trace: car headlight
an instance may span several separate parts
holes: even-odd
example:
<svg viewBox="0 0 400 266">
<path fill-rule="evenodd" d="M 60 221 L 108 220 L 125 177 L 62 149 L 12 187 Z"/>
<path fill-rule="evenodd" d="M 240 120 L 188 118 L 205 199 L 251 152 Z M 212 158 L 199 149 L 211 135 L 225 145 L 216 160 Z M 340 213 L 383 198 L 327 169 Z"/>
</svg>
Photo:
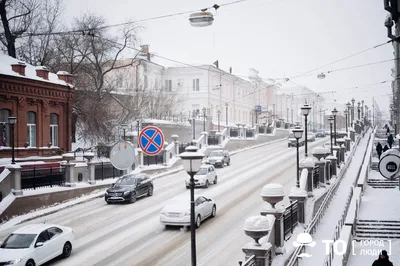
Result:
<svg viewBox="0 0 400 266">
<path fill-rule="evenodd" d="M 131 191 L 126 191 L 122 194 L 125 196 L 131 193 L 129 192 Z"/>
<path fill-rule="evenodd" d="M 10 261 L 5 265 L 14 265 L 19 263 L 23 260 L 20 258 L 16 259 L 12 261 Z"/>
</svg>

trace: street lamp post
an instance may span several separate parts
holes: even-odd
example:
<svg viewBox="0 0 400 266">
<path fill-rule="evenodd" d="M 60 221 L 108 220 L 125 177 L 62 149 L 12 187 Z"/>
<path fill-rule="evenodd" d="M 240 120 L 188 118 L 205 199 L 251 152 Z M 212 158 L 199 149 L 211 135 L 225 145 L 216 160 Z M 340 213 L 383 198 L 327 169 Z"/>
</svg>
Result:
<svg viewBox="0 0 400 266">
<path fill-rule="evenodd" d="M 332 132 L 332 126 L 334 122 L 334 117 L 332 116 L 331 115 L 328 119 L 330 126 L 330 141 L 331 151 L 331 155 L 333 155 L 333 144 L 332 137 L 333 139 Z"/>
<path fill-rule="evenodd" d="M 352 123 L 352 127 L 355 119 L 355 99 L 354 98 L 351 100 L 352 104 L 352 120 L 351 118 L 352 122 L 351 125 Z"/>
<path fill-rule="evenodd" d="M 364 100 L 361 101 L 362 105 L 361 112 L 361 117 L 364 118 Z"/>
<path fill-rule="evenodd" d="M 136 122 L 137 122 L 137 146 L 139 149 L 139 137 L 140 125 L 140 121 L 138 118 Z"/>
<path fill-rule="evenodd" d="M 124 142 L 126 138 L 126 130 L 128 127 L 128 125 L 126 124 L 122 124 L 121 126 L 123 130 L 123 138 Z"/>
<path fill-rule="evenodd" d="M 348 133 L 348 113 L 347 108 L 344 112 L 346 121 L 345 125 L 346 123 L 346 133 Z"/>
<path fill-rule="evenodd" d="M 225 104 L 226 112 L 226 126 L 228 126 L 228 103 Z"/>
<path fill-rule="evenodd" d="M 334 120 L 334 142 L 335 146 L 337 145 L 336 138 L 337 134 L 336 129 L 336 116 L 338 112 L 336 108 L 335 107 L 332 111 L 332 113 Z"/>
<path fill-rule="evenodd" d="M 360 113 L 360 104 L 362 103 L 358 102 L 357 104 L 358 106 L 357 110 L 358 116 L 358 120 L 361 120 Z"/>
<path fill-rule="evenodd" d="M 17 120 L 17 118 L 13 116 L 9 116 L 8 119 L 10 125 L 11 133 L 11 137 L 12 153 L 12 160 L 11 164 L 15 164 L 15 143 L 14 130 L 14 126 Z"/>
<path fill-rule="evenodd" d="M 195 233 L 196 227 L 195 218 L 195 213 L 194 190 L 194 176 L 200 168 L 204 155 L 198 152 L 197 147 L 193 146 L 187 147 L 185 152 L 180 154 L 179 156 L 182 160 L 183 167 L 190 177 L 190 219 L 191 241 L 191 258 L 192 266 L 196 266 L 196 237 Z"/>
<path fill-rule="evenodd" d="M 304 125 L 305 131 L 305 157 L 309 156 L 308 155 L 307 150 L 307 141 L 308 143 L 307 136 L 307 126 L 308 128 L 307 121 L 307 117 L 309 114 L 311 110 L 311 106 L 310 106 L 307 104 L 306 104 L 301 107 L 302 116 L 303 114 L 305 118 L 305 127 Z"/>
<path fill-rule="evenodd" d="M 202 109 L 203 113 L 203 132 L 207 131 L 206 130 L 206 108 L 205 107 Z"/>
<path fill-rule="evenodd" d="M 218 117 L 218 132 L 220 132 L 220 117 L 221 111 L 219 110 L 217 111 Z"/>
<path fill-rule="evenodd" d="M 352 126 L 351 120 L 351 116 L 350 109 L 351 105 L 349 101 L 346 105 L 347 106 L 348 118 L 348 125 Z"/>
<path fill-rule="evenodd" d="M 297 157 L 297 176 L 296 185 L 299 189 L 300 185 L 300 177 L 299 160 L 299 139 L 302 138 L 303 130 L 298 126 L 296 126 L 295 129 L 292 129 L 293 134 L 296 139 L 296 143 Z"/>
</svg>

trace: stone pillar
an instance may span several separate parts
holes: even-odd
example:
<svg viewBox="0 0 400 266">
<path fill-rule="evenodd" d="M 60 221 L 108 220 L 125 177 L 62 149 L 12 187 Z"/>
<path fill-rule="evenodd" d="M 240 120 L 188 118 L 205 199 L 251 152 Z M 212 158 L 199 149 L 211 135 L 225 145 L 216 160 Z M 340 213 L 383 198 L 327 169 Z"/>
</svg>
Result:
<svg viewBox="0 0 400 266">
<path fill-rule="evenodd" d="M 343 144 L 340 148 L 341 162 L 345 163 L 345 156 L 346 148 Z"/>
<path fill-rule="evenodd" d="M 12 181 L 12 190 L 13 195 L 18 196 L 24 195 L 23 194 L 23 193 L 21 185 L 21 166 L 18 164 L 11 164 L 6 166 L 7 167 L 5 168 L 9 170 L 12 177 L 11 179 Z M 4 197 L 6 196 L 8 195 L 4 195 Z"/>
<path fill-rule="evenodd" d="M 321 186 L 321 187 L 325 187 L 326 182 L 325 167 L 326 163 L 324 159 L 322 158 L 320 161 L 316 162 L 317 167 L 318 165 L 319 171 L 319 182 Z"/>
<path fill-rule="evenodd" d="M 304 224 L 305 224 L 306 210 L 306 206 L 305 206 L 307 198 L 307 192 L 303 189 L 295 187 L 293 187 L 290 192 L 289 197 L 290 201 L 297 201 L 298 203 L 298 222 Z"/>
<path fill-rule="evenodd" d="M 204 141 L 204 145 L 207 146 L 208 146 L 208 132 L 204 132 L 206 131 L 202 132 L 201 131 L 201 135 L 205 136 L 203 137 Z"/>
<path fill-rule="evenodd" d="M 351 139 L 348 137 L 343 138 L 345 139 L 345 143 L 346 151 L 350 151 L 351 146 L 350 145 Z"/>
<path fill-rule="evenodd" d="M 267 242 L 268 243 L 264 243 L 260 246 L 257 246 L 252 243 L 249 243 L 245 245 L 242 249 L 245 254 L 245 258 L 246 260 L 250 257 L 254 255 L 255 255 L 256 259 L 256 264 L 254 265 L 261 266 L 268 266 L 271 258 L 271 250 L 272 246 L 271 244 Z"/>
<path fill-rule="evenodd" d="M 350 138 L 352 142 L 355 142 L 355 133 L 354 129 L 350 129 Z"/>
<path fill-rule="evenodd" d="M 138 152 L 138 158 L 139 158 L 138 162 L 139 166 L 143 166 L 143 153 L 141 149 L 139 149 Z"/>
<path fill-rule="evenodd" d="M 74 154 L 70 153 L 66 153 L 61 156 L 64 158 L 62 159 L 67 161 L 68 162 L 64 165 L 66 170 L 65 174 L 66 176 L 66 186 L 71 187 L 72 187 L 76 186 L 75 182 L 74 171 L 75 164 L 70 161 L 74 159 Z"/>
<path fill-rule="evenodd" d="M 171 137 L 171 138 L 174 142 L 175 143 L 174 150 L 175 148 L 174 152 L 176 156 L 177 155 L 179 154 L 179 142 L 178 140 L 179 136 L 175 134 L 174 133 Z"/>
<path fill-rule="evenodd" d="M 221 132 L 217 132 L 216 135 L 218 139 L 218 145 L 221 145 L 222 143 L 222 133 Z"/>
<path fill-rule="evenodd" d="M 333 146 L 333 149 L 334 153 L 333 153 L 336 158 L 337 158 L 338 166 L 339 168 L 340 158 L 340 147 L 338 146 Z M 335 154 L 335 150 L 336 152 L 336 157 Z"/>
<path fill-rule="evenodd" d="M 95 175 L 95 165 L 97 165 L 93 162 L 88 162 L 89 173 L 89 177 L 88 180 L 89 184 L 93 185 L 96 184 Z"/>
<path fill-rule="evenodd" d="M 337 175 L 337 158 L 334 156 L 331 155 L 327 157 L 326 160 L 329 160 L 331 165 L 331 179 L 332 177 Z"/>
<path fill-rule="evenodd" d="M 326 184 L 328 185 L 330 184 L 331 174 L 331 162 L 330 160 L 326 160 L 325 168 Z"/>
<path fill-rule="evenodd" d="M 165 148 L 161 151 L 163 155 L 163 165 L 166 166 L 168 165 L 168 157 L 167 159 L 168 154 L 169 154 Z"/>
<path fill-rule="evenodd" d="M 302 170 L 306 168 L 308 170 L 307 183 L 307 190 L 306 188 L 309 197 L 312 197 L 313 195 L 313 170 L 315 166 L 316 159 L 310 156 L 311 157 L 303 158 L 300 162 L 299 166 L 300 170 L 300 174 Z"/>
</svg>

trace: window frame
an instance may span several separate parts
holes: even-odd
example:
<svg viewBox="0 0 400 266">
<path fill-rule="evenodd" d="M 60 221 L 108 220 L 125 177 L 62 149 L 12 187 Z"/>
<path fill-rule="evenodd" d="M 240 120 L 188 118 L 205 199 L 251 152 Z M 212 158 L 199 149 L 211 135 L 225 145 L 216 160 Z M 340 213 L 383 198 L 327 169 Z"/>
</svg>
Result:
<svg viewBox="0 0 400 266">
<path fill-rule="evenodd" d="M 37 147 L 37 122 L 37 113 L 33 111 L 28 111 L 27 114 L 27 141 L 29 146 L 27 147 Z M 29 115 L 30 113 L 34 114 L 34 123 L 31 123 L 31 121 L 29 121 Z M 34 142 L 34 145 L 32 145 L 32 142 Z M 35 131 L 34 132 L 34 133 L 31 132 Z M 35 130 L 32 130 L 33 129 Z M 35 141 L 32 141 L 33 140 Z"/>
<path fill-rule="evenodd" d="M 12 111 L 9 109 L 5 108 L 1 108 L 0 110 L 0 114 L 2 114 L 3 111 L 4 113 L 4 121 L 0 121 L 2 131 L 3 131 L 1 135 L 3 138 L 3 139 L 0 143 L 0 147 L 11 147 L 11 142 L 10 144 L 11 138 L 11 129 L 8 120 L 9 117 L 12 116 Z M 2 116 L 3 115 L 0 115 L 0 119 Z"/>
<path fill-rule="evenodd" d="M 58 147 L 59 143 L 59 115 L 56 113 L 51 113 L 50 116 L 50 141 L 52 145 Z M 52 124 L 52 116 L 55 116 L 57 121 L 56 124 Z"/>
</svg>

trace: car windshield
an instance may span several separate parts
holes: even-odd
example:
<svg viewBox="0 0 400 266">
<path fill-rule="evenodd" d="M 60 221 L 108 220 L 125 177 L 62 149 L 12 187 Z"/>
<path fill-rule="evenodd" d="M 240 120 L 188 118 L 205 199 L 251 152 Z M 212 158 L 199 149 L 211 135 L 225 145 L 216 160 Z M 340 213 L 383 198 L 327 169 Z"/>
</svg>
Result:
<svg viewBox="0 0 400 266">
<path fill-rule="evenodd" d="M 223 157 L 223 152 L 221 151 L 213 151 L 212 153 L 211 151 L 210 157 Z"/>
<path fill-rule="evenodd" d="M 197 171 L 197 175 L 203 175 L 207 174 L 207 168 L 200 168 L 198 172 Z"/>
<path fill-rule="evenodd" d="M 120 179 L 115 183 L 115 186 L 131 186 L 136 184 L 136 179 L 132 177 L 124 177 Z"/>
<path fill-rule="evenodd" d="M 29 247 L 34 240 L 36 236 L 36 234 L 11 234 L 4 242 L 0 247 L 4 249 L 22 249 L 29 248 Z"/>
</svg>

